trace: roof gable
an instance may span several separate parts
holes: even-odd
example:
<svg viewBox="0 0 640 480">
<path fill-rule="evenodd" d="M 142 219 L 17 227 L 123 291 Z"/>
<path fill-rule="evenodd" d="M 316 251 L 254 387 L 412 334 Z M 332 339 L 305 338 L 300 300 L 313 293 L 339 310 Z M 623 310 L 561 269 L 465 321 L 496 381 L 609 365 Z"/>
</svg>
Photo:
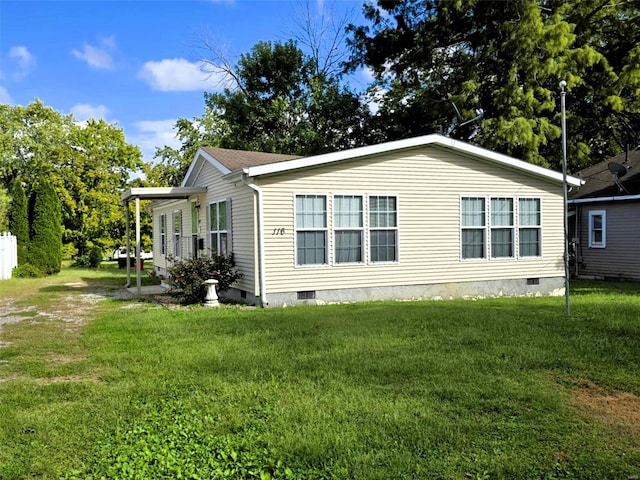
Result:
<svg viewBox="0 0 640 480">
<path fill-rule="evenodd" d="M 397 151 L 429 145 L 452 150 L 478 159 L 521 171 L 557 182 L 563 182 L 563 174 L 536 165 L 466 143 L 462 142 L 437 134 L 428 135 L 336 152 L 261 165 L 247 167 L 242 170 L 249 177 L 281 173 L 293 170 L 318 166 Z M 567 176 L 568 185 L 577 186 L 581 184 L 578 178 Z"/>
<path fill-rule="evenodd" d="M 520 171 L 558 183 L 563 181 L 563 174 L 536 165 L 440 135 L 433 134 L 329 153 L 305 157 L 250 151 L 226 149 L 215 147 L 201 147 L 200 146 L 181 186 L 193 185 L 204 162 L 208 162 L 220 171 L 223 176 L 236 176 L 241 174 L 251 177 L 270 175 L 346 161 L 392 152 L 410 149 L 429 145 L 458 152 L 477 159 Z M 567 184 L 578 187 L 582 183 L 578 178 L 567 176 Z"/>
<path fill-rule="evenodd" d="M 272 164 L 300 158 L 300 156 L 260 152 L 229 149 L 205 146 L 199 148 L 186 174 L 182 184 L 184 186 L 189 185 L 192 181 L 192 177 L 196 176 L 201 167 L 203 161 L 207 161 L 217 169 L 224 175 L 247 168 L 268 164 Z"/>
</svg>

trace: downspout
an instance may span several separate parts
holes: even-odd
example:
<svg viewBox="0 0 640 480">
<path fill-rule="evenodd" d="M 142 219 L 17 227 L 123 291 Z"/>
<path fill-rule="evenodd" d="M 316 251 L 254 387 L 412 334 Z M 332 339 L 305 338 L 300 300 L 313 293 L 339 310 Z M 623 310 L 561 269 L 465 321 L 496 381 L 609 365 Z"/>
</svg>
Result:
<svg viewBox="0 0 640 480">
<path fill-rule="evenodd" d="M 259 257 L 258 270 L 260 294 L 260 301 L 263 308 L 268 305 L 266 294 L 265 265 L 264 229 L 263 222 L 263 194 L 259 187 L 253 183 L 248 181 L 245 171 L 243 172 L 241 178 L 243 183 L 255 192 L 257 200 L 257 211 L 258 243 Z"/>
</svg>

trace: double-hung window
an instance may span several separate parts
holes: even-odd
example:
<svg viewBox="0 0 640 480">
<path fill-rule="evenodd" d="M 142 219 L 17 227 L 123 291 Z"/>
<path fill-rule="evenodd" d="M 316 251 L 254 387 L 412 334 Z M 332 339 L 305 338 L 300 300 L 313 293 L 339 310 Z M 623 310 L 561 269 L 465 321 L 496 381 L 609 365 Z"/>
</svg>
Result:
<svg viewBox="0 0 640 480">
<path fill-rule="evenodd" d="M 537 257 L 541 256 L 541 210 L 539 198 L 519 198 L 519 257 Z"/>
<path fill-rule="evenodd" d="M 160 253 L 165 256 L 167 252 L 166 247 L 166 235 L 167 227 L 166 218 L 166 214 L 161 214 L 160 217 Z"/>
<path fill-rule="evenodd" d="M 491 227 L 490 231 L 491 239 L 491 258 L 514 258 L 514 203 L 512 198 L 491 198 Z"/>
<path fill-rule="evenodd" d="M 175 257 L 180 257 L 181 253 L 181 243 L 182 221 L 182 211 L 176 211 L 173 216 L 174 236 L 174 253 L 173 251 Z"/>
<path fill-rule="evenodd" d="M 363 197 L 352 195 L 335 195 L 333 203 L 333 216 L 334 238 L 334 260 L 336 264 L 347 263 L 361 263 L 363 260 L 363 239 L 364 235 L 363 214 Z"/>
<path fill-rule="evenodd" d="M 295 196 L 296 220 L 296 265 L 318 265 L 327 264 L 327 199 L 326 195 L 306 194 Z"/>
<path fill-rule="evenodd" d="M 606 210 L 595 210 L 593 211 L 589 211 L 589 248 L 606 248 Z"/>
<path fill-rule="evenodd" d="M 462 259 L 481 259 L 486 258 L 486 202 L 484 197 L 462 197 L 461 202 L 461 255 Z"/>
<path fill-rule="evenodd" d="M 210 230 L 210 246 L 212 255 L 228 255 L 229 253 L 228 211 L 227 213 L 228 204 L 226 200 L 209 204 Z"/>
<path fill-rule="evenodd" d="M 379 262 L 398 262 L 398 232 L 397 209 L 397 198 L 394 196 L 369 196 L 369 234 L 370 238 L 369 257 L 370 262 L 374 263 Z"/>
<path fill-rule="evenodd" d="M 191 243 L 192 253 L 193 258 L 197 258 L 198 254 L 198 225 L 199 221 L 198 216 L 198 210 L 199 206 L 197 202 L 193 201 L 195 202 L 191 202 L 191 227 L 192 239 Z"/>
</svg>

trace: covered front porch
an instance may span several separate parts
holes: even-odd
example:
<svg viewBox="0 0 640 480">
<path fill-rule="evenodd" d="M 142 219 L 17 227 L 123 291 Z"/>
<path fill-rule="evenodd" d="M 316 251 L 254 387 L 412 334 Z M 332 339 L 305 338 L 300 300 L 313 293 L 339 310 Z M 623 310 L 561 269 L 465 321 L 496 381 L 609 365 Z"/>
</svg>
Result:
<svg viewBox="0 0 640 480">
<path fill-rule="evenodd" d="M 132 252 L 131 235 L 130 202 L 135 202 L 135 246 L 134 244 L 136 255 L 135 261 L 136 269 L 136 287 L 135 291 L 138 296 L 142 295 L 141 275 L 142 273 L 140 256 L 141 252 L 140 209 L 140 204 L 141 200 L 185 200 L 194 195 L 202 194 L 207 192 L 207 187 L 137 187 L 128 189 L 121 195 L 121 199 L 125 207 L 126 217 L 126 226 L 127 252 Z M 131 263 L 126 261 L 127 275 L 127 281 L 126 288 L 131 288 Z"/>
</svg>

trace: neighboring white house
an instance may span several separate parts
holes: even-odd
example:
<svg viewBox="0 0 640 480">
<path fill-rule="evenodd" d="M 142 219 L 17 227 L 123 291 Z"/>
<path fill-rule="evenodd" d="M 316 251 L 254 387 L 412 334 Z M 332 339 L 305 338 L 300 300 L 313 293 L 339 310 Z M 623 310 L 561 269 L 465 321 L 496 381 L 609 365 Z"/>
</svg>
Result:
<svg viewBox="0 0 640 480">
<path fill-rule="evenodd" d="M 264 306 L 317 302 L 534 294 L 562 294 L 564 290 L 563 180 L 562 174 L 436 134 L 310 157 L 297 157 L 204 147 L 199 149 L 180 188 L 174 189 L 175 197 L 158 200 L 153 204 L 154 240 L 154 269 L 164 275 L 171 259 L 234 252 L 237 268 L 244 274 L 227 296 Z M 578 186 L 581 180 L 568 176 L 567 185 Z M 137 192 L 128 192 L 123 198 L 133 199 Z"/>
</svg>

